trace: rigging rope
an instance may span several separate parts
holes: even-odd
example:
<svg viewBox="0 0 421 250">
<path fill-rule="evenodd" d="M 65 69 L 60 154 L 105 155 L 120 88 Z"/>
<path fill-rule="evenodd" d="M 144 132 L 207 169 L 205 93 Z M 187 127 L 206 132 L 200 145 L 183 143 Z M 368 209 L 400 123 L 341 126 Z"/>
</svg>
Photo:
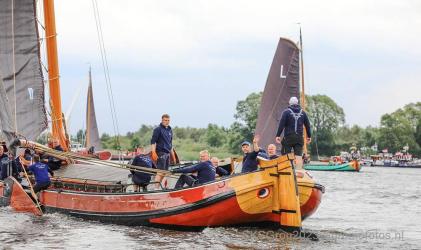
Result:
<svg viewBox="0 0 421 250">
<path fill-rule="evenodd" d="M 69 151 L 70 152 L 57 151 L 46 146 L 37 143 L 24 140 L 19 140 L 19 144 L 17 146 L 14 142 L 10 147 L 10 148 L 18 146 L 25 148 L 31 148 L 38 152 L 42 152 L 48 155 L 64 160 L 68 160 L 79 161 L 79 162 L 89 164 L 101 166 L 106 166 L 128 170 L 146 173 L 151 174 L 158 174 L 176 176 L 169 171 L 138 166 L 108 161 L 104 161 L 87 156 L 82 155 Z"/>
<path fill-rule="evenodd" d="M 18 133 L 17 116 L 17 110 L 16 91 L 16 71 L 15 52 L 15 42 L 14 23 L 14 0 L 11 0 L 11 13 L 12 23 L 11 21 L 12 29 L 11 28 L 12 36 L 12 51 L 13 71 L 13 79 L 14 99 L 14 127 L 16 135 Z"/>
<path fill-rule="evenodd" d="M 103 36 L 101 20 L 97 0 L 92 0 L 95 21 L 97 32 L 99 43 L 102 62 L 103 69 L 107 88 L 107 93 L 109 101 L 110 109 L 112 118 L 113 128 L 118 149 L 119 153 L 119 159 L 121 155 L 120 135 L 116 109 L 115 104 L 111 82 L 109 72 L 109 67 L 106 52 L 104 38 Z"/>
</svg>

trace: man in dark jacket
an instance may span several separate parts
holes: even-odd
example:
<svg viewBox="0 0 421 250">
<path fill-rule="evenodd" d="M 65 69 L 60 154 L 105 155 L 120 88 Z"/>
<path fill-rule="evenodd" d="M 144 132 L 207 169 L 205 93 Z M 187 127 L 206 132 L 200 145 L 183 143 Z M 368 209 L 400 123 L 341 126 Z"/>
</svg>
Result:
<svg viewBox="0 0 421 250">
<path fill-rule="evenodd" d="M 153 130 L 153 134 L 151 140 L 151 156 L 152 160 L 156 162 L 157 168 L 163 170 L 168 170 L 170 164 L 171 158 L 175 161 L 175 154 L 173 150 L 172 143 L 173 135 L 171 127 L 169 125 L 170 121 L 170 117 L 167 113 L 161 116 L 161 122 L 159 126 Z M 164 177 L 163 175 L 157 174 L 155 178 L 155 182 L 157 182 L 155 189 L 158 189 Z"/>
<path fill-rule="evenodd" d="M 132 175 L 132 179 L 133 183 L 142 187 L 143 191 L 147 191 L 147 187 L 149 184 L 151 180 L 151 174 L 141 172 L 137 171 L 130 171 Z M 131 165 L 149 168 L 155 168 L 154 164 L 150 157 L 147 155 L 140 154 L 135 157 L 131 163 Z"/>
<path fill-rule="evenodd" d="M 52 156 L 48 156 L 48 158 L 43 160 L 47 165 L 48 165 L 49 169 L 54 171 L 60 169 L 62 164 L 62 160 L 54 157 Z M 64 151 L 60 144 L 58 139 L 53 138 L 51 141 L 52 145 L 52 149 L 59 151 Z"/>
<path fill-rule="evenodd" d="M 186 184 L 190 186 L 201 184 L 215 180 L 216 171 L 215 167 L 211 164 L 209 153 L 207 150 L 204 150 L 199 153 L 200 155 L 200 163 L 196 164 L 192 166 L 182 168 L 173 170 L 172 173 L 184 173 L 180 177 L 175 186 L 175 188 L 182 188 Z M 197 172 L 197 179 L 185 174 L 190 173 L 194 173 Z"/>
<path fill-rule="evenodd" d="M 212 157 L 210 161 L 211 161 L 212 165 L 214 166 L 216 171 L 216 175 L 221 176 L 219 177 L 230 175 L 230 173 L 228 171 L 221 167 L 219 167 L 219 159 L 216 157 Z"/>
<path fill-rule="evenodd" d="M 245 173 L 250 172 L 257 170 L 258 164 L 257 157 L 261 151 L 258 145 L 259 137 L 260 136 L 255 136 L 253 140 L 253 149 L 251 149 L 251 147 L 250 143 L 246 141 L 241 144 L 242 150 L 244 154 L 243 156 L 242 167 L 241 173 Z"/>
<path fill-rule="evenodd" d="M 50 186 L 51 182 L 49 175 L 48 175 L 50 171 L 48 165 L 41 162 L 40 163 L 40 159 L 39 155 L 34 154 L 33 159 L 35 163 L 29 166 L 28 169 L 30 171 L 34 174 L 36 183 L 33 189 L 35 193 L 39 192 L 39 191 L 47 189 Z"/>
<path fill-rule="evenodd" d="M 311 143 L 311 134 L 310 123 L 307 115 L 301 108 L 298 103 L 298 99 L 295 97 L 291 97 L 289 102 L 290 106 L 283 111 L 276 136 L 275 140 L 282 145 L 281 153 L 284 155 L 290 153 L 294 150 L 294 153 L 296 157 L 296 167 L 301 170 L 303 166 L 302 159 L 304 142 L 303 135 L 303 127 L 305 127 L 307 135 L 307 143 Z M 283 132 L 283 137 L 281 141 L 281 135 Z"/>
</svg>

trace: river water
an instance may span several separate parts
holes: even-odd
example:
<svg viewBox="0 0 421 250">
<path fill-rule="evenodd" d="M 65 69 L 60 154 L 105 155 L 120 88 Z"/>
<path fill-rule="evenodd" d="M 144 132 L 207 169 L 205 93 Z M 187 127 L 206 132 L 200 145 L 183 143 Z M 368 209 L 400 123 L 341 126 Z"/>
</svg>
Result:
<svg viewBox="0 0 421 250">
<path fill-rule="evenodd" d="M 251 228 L 208 228 L 201 232 L 182 232 L 144 227 L 130 227 L 104 224 L 79 219 L 60 214 L 48 214 L 42 217 L 36 217 L 28 214 L 14 213 L 8 208 L 0 208 L 0 249 L 20 249 L 24 247 L 28 249 L 169 249 L 177 248 L 186 249 L 202 249 L 206 248 L 223 249 L 395 249 L 421 249 L 421 169 L 410 169 L 366 167 L 359 173 L 335 172 L 311 172 L 321 184 L 325 185 L 326 191 L 318 211 L 303 223 L 304 230 L 317 234 L 318 242 L 307 238 L 295 238 L 279 231 Z"/>
</svg>

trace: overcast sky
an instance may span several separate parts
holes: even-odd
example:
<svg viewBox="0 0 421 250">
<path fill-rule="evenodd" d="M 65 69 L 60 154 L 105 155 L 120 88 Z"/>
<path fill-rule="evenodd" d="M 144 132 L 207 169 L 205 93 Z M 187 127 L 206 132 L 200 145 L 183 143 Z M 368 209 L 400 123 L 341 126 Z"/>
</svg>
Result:
<svg viewBox="0 0 421 250">
<path fill-rule="evenodd" d="M 98 0 L 119 125 L 121 133 L 137 130 L 141 124 L 158 124 L 162 113 L 171 113 L 173 126 L 205 127 L 209 122 L 227 126 L 233 123 L 236 103 L 252 92 L 263 90 L 279 37 L 285 37 L 298 41 L 298 21 L 303 25 L 306 94 L 326 94 L 335 100 L 345 111 L 347 124 L 370 125 L 378 126 L 381 114 L 391 112 L 408 103 L 421 100 L 421 1 L 414 0 L 290 1 L 201 1 L 197 0 L 187 1 Z M 72 134 L 84 125 L 88 67 L 92 66 L 94 82 L 94 96 L 100 132 L 112 133 L 112 125 L 93 12 L 92 2 L 85 0 L 55 0 L 63 106 L 66 111 L 79 88 L 83 91 L 74 107 L 71 118 L 71 128 Z"/>
</svg>

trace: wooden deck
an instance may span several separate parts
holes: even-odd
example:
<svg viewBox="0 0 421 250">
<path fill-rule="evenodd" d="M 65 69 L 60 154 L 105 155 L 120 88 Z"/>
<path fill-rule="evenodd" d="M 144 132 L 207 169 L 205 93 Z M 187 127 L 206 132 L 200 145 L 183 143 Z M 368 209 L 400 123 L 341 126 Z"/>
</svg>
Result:
<svg viewBox="0 0 421 250">
<path fill-rule="evenodd" d="M 96 180 L 105 181 L 121 181 L 122 183 L 126 183 L 130 171 L 106 166 L 100 166 L 84 164 L 73 164 L 65 166 L 55 172 L 55 177 L 62 177 L 75 178 Z"/>
</svg>

